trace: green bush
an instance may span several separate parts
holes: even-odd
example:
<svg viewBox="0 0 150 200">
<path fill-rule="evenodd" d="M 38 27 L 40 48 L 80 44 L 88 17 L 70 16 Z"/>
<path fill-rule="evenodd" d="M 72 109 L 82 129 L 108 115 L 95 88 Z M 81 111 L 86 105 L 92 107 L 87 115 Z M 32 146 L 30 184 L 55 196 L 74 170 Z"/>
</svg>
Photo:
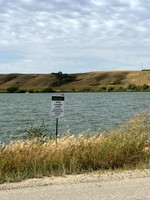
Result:
<svg viewBox="0 0 150 200">
<path fill-rule="evenodd" d="M 19 88 L 18 93 L 26 93 L 28 91 L 24 89 L 20 89 Z"/>
<path fill-rule="evenodd" d="M 117 88 L 115 91 L 118 92 L 125 92 L 126 90 L 126 88 L 122 87 Z"/>
<path fill-rule="evenodd" d="M 107 90 L 109 92 L 110 92 L 114 91 L 114 87 L 109 86 Z"/>
<path fill-rule="evenodd" d="M 29 89 L 28 92 L 30 93 L 34 93 L 34 90 L 33 89 Z"/>
<path fill-rule="evenodd" d="M 143 91 L 144 90 L 148 90 L 149 89 L 149 85 L 145 84 L 142 86 Z"/>
<path fill-rule="evenodd" d="M 28 130 L 25 130 L 25 136 L 22 138 L 26 139 L 30 139 L 29 140 L 36 138 L 39 138 L 43 140 L 43 138 L 53 138 L 53 135 L 49 129 L 48 131 L 48 125 L 46 125 L 43 121 L 42 124 L 37 127 L 32 127 Z"/>
<path fill-rule="evenodd" d="M 127 89 L 134 91 L 138 90 L 137 89 L 137 86 L 135 84 L 131 83 L 127 86 Z"/>
<path fill-rule="evenodd" d="M 7 92 L 10 93 L 15 93 L 19 91 L 19 88 L 17 86 L 14 86 L 7 88 Z"/>
<path fill-rule="evenodd" d="M 46 87 L 48 88 L 44 88 L 41 92 L 43 93 L 47 93 L 56 92 L 50 87 Z"/>
<path fill-rule="evenodd" d="M 91 88 L 84 88 L 79 90 L 81 91 L 79 92 L 91 92 L 92 91 Z"/>
<path fill-rule="evenodd" d="M 107 87 L 105 86 L 101 86 L 99 89 L 100 92 L 105 92 L 107 89 Z"/>
</svg>

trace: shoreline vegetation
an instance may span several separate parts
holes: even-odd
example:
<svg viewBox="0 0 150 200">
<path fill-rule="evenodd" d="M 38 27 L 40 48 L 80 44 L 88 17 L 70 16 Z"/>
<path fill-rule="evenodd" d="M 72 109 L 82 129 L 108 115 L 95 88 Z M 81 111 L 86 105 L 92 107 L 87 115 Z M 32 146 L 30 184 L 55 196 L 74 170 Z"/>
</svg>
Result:
<svg viewBox="0 0 150 200">
<path fill-rule="evenodd" d="M 127 87 L 108 86 L 102 86 L 98 88 L 100 89 L 85 88 L 78 90 L 72 89 L 74 90 L 69 91 L 61 90 L 54 90 L 54 89 L 50 87 L 42 89 L 43 90 L 39 90 L 29 89 L 30 90 L 22 89 L 18 88 L 20 87 L 14 86 L 7 88 L 7 90 L 2 92 L 1 90 L 0 93 L 47 93 L 64 92 L 150 92 L 150 86 L 146 84 L 142 85 L 143 86 L 132 84 L 132 83 L 128 85 L 127 86 Z"/>
<path fill-rule="evenodd" d="M 40 93 L 63 92 L 150 92 L 150 71 L 100 71 L 98 72 L 92 72 L 73 74 L 62 73 L 62 72 L 47 74 L 0 74 L 0 93 Z"/>
<path fill-rule="evenodd" d="M 19 139 L 14 141 L 11 141 L 7 144 L 1 144 L 0 151 L 0 183 L 9 182 L 15 182 L 30 178 L 38 178 L 46 176 L 48 177 L 65 175 L 70 174 L 78 174 L 96 171 L 103 171 L 121 169 L 150 169 L 150 125 L 149 112 L 137 115 L 136 115 L 136 116 L 120 125 L 120 126 L 112 131 L 98 132 L 88 135 L 81 133 L 76 136 L 71 134 L 68 129 L 64 134 L 59 136 L 57 145 L 56 146 L 55 136 L 52 134 L 49 135 L 47 128 L 44 124 L 38 128 L 32 128 L 27 131 L 26 138 Z"/>
</svg>

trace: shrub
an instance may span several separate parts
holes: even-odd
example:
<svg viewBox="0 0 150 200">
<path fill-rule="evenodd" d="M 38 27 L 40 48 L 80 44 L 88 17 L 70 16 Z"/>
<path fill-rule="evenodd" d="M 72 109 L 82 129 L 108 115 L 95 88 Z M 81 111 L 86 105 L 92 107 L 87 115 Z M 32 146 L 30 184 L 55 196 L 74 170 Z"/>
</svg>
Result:
<svg viewBox="0 0 150 200">
<path fill-rule="evenodd" d="M 137 89 L 137 86 L 135 84 L 131 83 L 127 86 L 127 89 L 134 91 L 138 90 Z"/>
<path fill-rule="evenodd" d="M 40 92 L 44 93 L 48 93 L 55 92 L 51 87 L 47 87 L 49 88 L 45 88 Z"/>
<path fill-rule="evenodd" d="M 118 79 L 114 81 L 110 84 L 114 85 L 118 85 L 121 84 L 121 79 Z"/>
<path fill-rule="evenodd" d="M 33 89 L 29 89 L 28 92 L 30 93 L 34 93 L 34 90 Z"/>
<path fill-rule="evenodd" d="M 99 89 L 99 91 L 103 91 L 102 92 L 107 90 L 107 87 L 105 86 L 101 86 Z"/>
<path fill-rule="evenodd" d="M 20 89 L 16 86 L 12 86 L 12 87 L 7 88 L 7 92 L 10 93 L 14 93 L 18 91 Z"/>
<path fill-rule="evenodd" d="M 142 86 L 143 91 L 144 90 L 148 90 L 149 89 L 149 85 L 145 84 Z"/>
<path fill-rule="evenodd" d="M 92 91 L 91 88 L 84 88 L 79 91 L 81 92 L 91 92 Z"/>
<path fill-rule="evenodd" d="M 108 87 L 107 91 L 110 92 L 114 91 L 114 87 L 110 87 L 112 86 Z"/>
<path fill-rule="evenodd" d="M 28 90 L 20 89 L 17 91 L 20 93 L 26 93 L 27 91 Z"/>
<path fill-rule="evenodd" d="M 122 87 L 120 87 L 115 90 L 118 92 L 125 92 L 126 90 L 126 88 Z"/>
<path fill-rule="evenodd" d="M 27 139 L 32 140 L 30 139 L 38 138 L 42 139 L 48 137 L 48 138 L 52 138 L 52 133 L 51 133 L 49 129 L 48 131 L 48 125 L 46 125 L 43 121 L 42 124 L 37 127 L 32 127 L 28 130 L 25 130 L 25 134 L 24 138 Z"/>
</svg>

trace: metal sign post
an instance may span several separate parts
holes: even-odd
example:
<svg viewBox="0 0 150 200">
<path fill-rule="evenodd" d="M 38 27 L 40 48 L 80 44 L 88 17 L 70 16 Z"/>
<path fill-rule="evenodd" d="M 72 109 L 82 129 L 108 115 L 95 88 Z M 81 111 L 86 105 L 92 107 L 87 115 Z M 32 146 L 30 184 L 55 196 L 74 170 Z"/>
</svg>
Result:
<svg viewBox="0 0 150 200">
<path fill-rule="evenodd" d="M 56 144 L 57 144 L 58 128 L 58 118 L 63 117 L 64 117 L 64 95 L 60 96 L 52 96 L 52 104 L 51 109 L 52 107 L 51 112 L 51 116 L 54 118 L 56 118 Z"/>
<path fill-rule="evenodd" d="M 56 118 L 56 144 L 57 146 L 57 142 L 58 130 L 58 118 Z"/>
</svg>

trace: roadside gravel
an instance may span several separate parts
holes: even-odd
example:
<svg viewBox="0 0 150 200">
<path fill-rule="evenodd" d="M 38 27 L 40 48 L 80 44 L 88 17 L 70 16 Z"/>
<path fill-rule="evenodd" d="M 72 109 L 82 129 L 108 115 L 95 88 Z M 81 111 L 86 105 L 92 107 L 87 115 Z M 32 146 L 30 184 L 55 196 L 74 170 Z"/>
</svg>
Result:
<svg viewBox="0 0 150 200">
<path fill-rule="evenodd" d="M 93 182 L 109 181 L 114 180 L 119 180 L 128 179 L 139 178 L 150 177 L 150 169 L 145 169 L 141 170 L 136 170 L 120 171 L 102 172 L 104 173 L 96 172 L 86 174 L 74 175 L 68 175 L 56 177 L 52 177 L 36 178 L 30 179 L 15 183 L 5 183 L 0 185 L 0 190 L 6 190 L 15 189 L 32 187 L 43 186 L 53 185 L 68 184 L 84 183 Z"/>
</svg>

